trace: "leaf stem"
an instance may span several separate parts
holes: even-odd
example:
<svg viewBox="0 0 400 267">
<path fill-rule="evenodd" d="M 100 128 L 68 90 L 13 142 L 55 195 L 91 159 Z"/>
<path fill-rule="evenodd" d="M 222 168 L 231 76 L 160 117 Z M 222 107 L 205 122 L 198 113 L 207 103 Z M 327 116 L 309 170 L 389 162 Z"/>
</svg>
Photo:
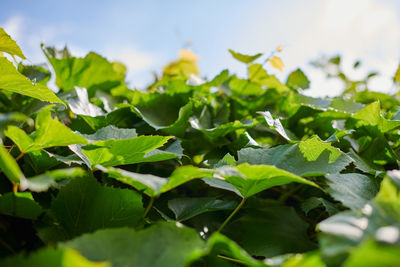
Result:
<svg viewBox="0 0 400 267">
<path fill-rule="evenodd" d="M 247 199 L 248 198 L 244 197 L 239 204 L 228 217 L 223 223 L 217 231 L 218 232 L 220 232 L 231 219 L 240 209 L 244 204 Z"/>
<path fill-rule="evenodd" d="M 17 161 L 24 156 L 24 152 L 22 152 L 14 159 Z"/>
<path fill-rule="evenodd" d="M 247 266 L 248 265 L 244 262 L 240 260 L 225 256 L 221 255 L 217 255 L 217 257 L 223 260 L 224 260 L 235 263 Z"/>
<path fill-rule="evenodd" d="M 17 193 L 18 191 L 18 184 L 14 183 L 13 184 L 13 193 Z"/>
<path fill-rule="evenodd" d="M 143 215 L 143 218 L 147 218 L 146 217 L 153 205 L 155 199 L 154 195 L 153 197 L 150 197 L 150 200 L 147 206 Z"/>
</svg>

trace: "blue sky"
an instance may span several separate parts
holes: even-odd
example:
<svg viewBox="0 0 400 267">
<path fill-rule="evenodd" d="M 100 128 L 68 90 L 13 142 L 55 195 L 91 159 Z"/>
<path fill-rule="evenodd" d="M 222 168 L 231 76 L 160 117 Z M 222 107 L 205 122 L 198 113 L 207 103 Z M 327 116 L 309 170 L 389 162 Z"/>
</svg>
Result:
<svg viewBox="0 0 400 267">
<path fill-rule="evenodd" d="M 151 72 L 160 70 L 163 65 L 176 58 L 178 51 L 189 43 L 191 48 L 200 58 L 199 64 L 202 75 L 210 78 L 226 67 L 243 76 L 245 67 L 231 59 L 227 50 L 232 49 L 246 53 L 268 53 L 281 44 L 285 47 L 282 56 L 285 66 L 284 72 L 268 69 L 284 79 L 294 68 L 301 67 L 312 81 L 312 87 L 308 94 L 317 96 L 334 95 L 340 92 L 341 84 L 337 81 L 327 81 L 322 74 L 307 63 L 323 54 L 332 55 L 340 52 L 344 58 L 344 67 L 353 78 L 362 77 L 368 70 L 380 70 L 382 75 L 372 80 L 370 85 L 374 90 L 385 91 L 393 90 L 393 85 L 390 80 L 400 60 L 400 1 L 392 0 L 310 0 L 298 1 L 292 0 L 270 1 L 205 0 L 201 1 L 131 1 L 118 0 L 110 1 L 53 1 L 47 0 L 41 1 L 3 0 L 0 12 L 0 26 L 5 28 L 20 45 L 31 63 L 45 61 L 39 46 L 41 42 L 61 47 L 67 44 L 74 55 L 83 56 L 90 51 L 98 52 L 111 60 L 123 61 L 128 67 L 128 79 L 132 86 L 141 87 L 151 80 Z M 363 68 L 355 72 L 350 67 L 355 59 L 363 60 Z"/>
</svg>

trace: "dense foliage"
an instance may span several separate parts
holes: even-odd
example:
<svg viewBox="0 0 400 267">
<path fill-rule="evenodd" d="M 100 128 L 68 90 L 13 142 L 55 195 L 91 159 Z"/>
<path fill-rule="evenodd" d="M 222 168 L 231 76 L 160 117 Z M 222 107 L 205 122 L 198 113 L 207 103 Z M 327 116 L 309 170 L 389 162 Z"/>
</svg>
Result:
<svg viewBox="0 0 400 267">
<path fill-rule="evenodd" d="M 56 94 L 46 87 L 52 75 L 45 65 L 27 65 L 15 62 L 15 56 L 25 58 L 17 44 L 0 27 L 0 50 L 12 56 L 0 58 L 0 195 L 0 266 L 322 266 L 400 266 L 400 173 L 399 169 L 400 147 L 400 101 L 398 96 L 368 91 L 367 83 L 374 73 L 359 81 L 350 80 L 340 69 L 340 57 L 314 62 L 331 76 L 343 79 L 346 89 L 341 97 L 333 98 L 314 98 L 301 94 L 311 83 L 300 69 L 292 71 L 285 84 L 267 72 L 268 68 L 282 69 L 283 63 L 278 55 L 281 47 L 267 57 L 261 54 L 250 56 L 230 51 L 231 55 L 247 67 L 248 76 L 243 79 L 225 70 L 208 82 L 199 78 L 195 55 L 187 50 L 181 51 L 179 59 L 169 64 L 145 91 L 130 90 L 125 80 L 125 67 L 121 63 L 109 61 L 96 53 L 90 53 L 84 58 L 73 57 L 68 50 L 41 46 L 55 74 L 54 80 L 59 90 Z M 400 70 L 394 79 L 394 87 L 400 82 Z"/>
</svg>

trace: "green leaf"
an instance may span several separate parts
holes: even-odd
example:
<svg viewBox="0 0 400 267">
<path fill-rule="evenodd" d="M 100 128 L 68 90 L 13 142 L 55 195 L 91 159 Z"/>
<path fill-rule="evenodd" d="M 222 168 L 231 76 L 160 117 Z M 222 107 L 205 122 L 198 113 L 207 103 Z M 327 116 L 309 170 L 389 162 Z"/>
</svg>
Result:
<svg viewBox="0 0 400 267">
<path fill-rule="evenodd" d="M 257 121 L 252 119 L 246 119 L 242 121 L 237 121 L 226 123 L 216 127 L 212 128 L 203 128 L 199 122 L 198 119 L 192 116 L 189 120 L 190 124 L 193 128 L 198 130 L 202 132 L 208 139 L 214 141 L 219 138 L 225 136 L 229 133 L 233 132 L 237 130 L 254 128 L 257 124 Z"/>
<path fill-rule="evenodd" d="M 32 126 L 33 124 L 33 120 L 27 116 L 22 113 L 16 112 L 11 112 L 9 113 L 0 113 L 0 138 L 3 138 L 3 132 L 6 126 L 11 123 L 14 122 L 24 122 L 28 124 L 26 125 Z"/>
<path fill-rule="evenodd" d="M 306 233 L 308 226 L 296 213 L 292 207 L 283 206 L 271 201 L 265 201 L 257 204 L 259 208 L 249 208 L 244 210 L 245 215 L 228 224 L 221 232 L 226 235 L 237 243 L 250 254 L 254 256 L 261 256 L 270 257 L 287 253 L 295 253 L 304 252 L 316 246 L 308 238 Z"/>
<path fill-rule="evenodd" d="M 217 162 L 218 163 L 213 166 L 215 168 L 216 168 L 227 165 L 232 166 L 232 165 L 236 165 L 237 161 L 236 160 L 231 154 L 227 153 L 222 159 Z"/>
<path fill-rule="evenodd" d="M 326 265 L 322 260 L 319 254 L 315 252 L 308 252 L 310 253 L 305 253 L 300 255 L 296 254 L 288 260 L 283 264 L 280 266 L 285 267 L 306 267 L 310 266 L 317 267 L 326 267 Z"/>
<path fill-rule="evenodd" d="M 238 196 L 243 197 L 239 190 L 235 188 L 232 184 L 226 181 L 221 179 L 209 178 L 203 178 L 202 180 L 208 185 L 214 188 L 216 188 L 233 192 L 238 195 Z"/>
<path fill-rule="evenodd" d="M 205 258 L 207 266 L 226 266 L 222 265 L 223 261 L 228 262 L 234 262 L 246 266 L 250 266 L 255 267 L 260 266 L 270 266 L 265 264 L 261 261 L 256 260 L 243 249 L 234 242 L 225 236 L 217 232 L 211 235 L 207 240 L 207 248 L 203 253 L 202 257 L 207 256 Z"/>
<path fill-rule="evenodd" d="M 17 217 L 27 219 L 36 219 L 42 212 L 42 208 L 39 204 L 35 202 L 31 194 L 27 192 L 17 193 L 12 193 L 11 192 L 0 196 L 0 214 L 3 214 Z"/>
<path fill-rule="evenodd" d="M 286 129 L 283 126 L 281 122 L 278 118 L 276 119 L 275 120 L 269 111 L 264 111 L 266 112 L 257 112 L 257 113 L 262 115 L 267 123 L 269 127 L 270 127 L 283 137 L 285 139 L 289 141 L 290 141 L 297 138 L 296 137 Z"/>
<path fill-rule="evenodd" d="M 378 171 L 384 170 L 381 167 L 369 162 L 359 155 L 352 149 L 350 149 L 350 151 L 346 154 L 349 156 L 353 159 L 353 162 L 357 169 L 358 169 L 366 173 L 373 174 L 374 174 Z"/>
<path fill-rule="evenodd" d="M 237 60 L 244 63 L 248 64 L 252 62 L 262 56 L 264 54 L 259 53 L 251 56 L 250 55 L 246 55 L 239 53 L 236 52 L 230 49 L 228 50 L 230 53 L 236 60 Z"/>
<path fill-rule="evenodd" d="M 393 80 L 395 82 L 399 85 L 400 85 L 400 63 L 399 65 L 396 72 L 394 77 Z"/>
<path fill-rule="evenodd" d="M 80 134 L 83 136 L 90 142 L 102 141 L 109 140 L 113 140 L 130 139 L 138 136 L 135 129 L 128 129 L 118 128 L 112 125 L 108 125 L 108 126 L 102 128 L 98 130 L 93 134 Z"/>
<path fill-rule="evenodd" d="M 26 59 L 20 48 L 14 40 L 6 33 L 4 29 L 0 27 L 0 52 L 5 52 L 11 55 L 11 56 L 15 56 L 15 55 L 23 59 Z"/>
<path fill-rule="evenodd" d="M 201 198 L 181 198 L 173 199 L 168 201 L 168 206 L 173 212 L 177 221 L 184 221 L 203 213 L 208 212 L 223 210 L 233 210 L 238 205 L 238 201 L 229 200 L 231 201 L 225 200 L 221 200 L 214 197 L 203 197 Z"/>
<path fill-rule="evenodd" d="M 5 132 L 5 135 L 11 139 L 18 147 L 22 152 L 26 153 L 39 150 L 45 148 L 57 146 L 66 146 L 72 144 L 84 144 L 88 141 L 83 137 L 72 132 L 69 128 L 59 121 L 57 117 L 53 119 L 51 116 L 51 105 L 42 109 L 37 115 L 35 123 L 35 132 L 29 135 L 19 128 L 14 126 L 9 126 Z"/>
<path fill-rule="evenodd" d="M 138 190 L 143 192 L 148 195 L 153 197 L 169 191 L 191 180 L 206 177 L 212 177 L 213 173 L 213 170 L 197 168 L 197 167 L 187 165 L 178 168 L 173 171 L 169 178 L 164 178 L 153 175 L 147 174 L 136 173 L 116 168 L 105 168 L 101 166 L 96 166 L 101 170 L 106 173 L 108 173 L 110 177 L 115 179 L 119 181 L 132 186 Z"/>
<path fill-rule="evenodd" d="M 15 184 L 19 184 L 21 181 L 25 179 L 24 175 L 21 170 L 14 158 L 12 157 L 4 147 L 0 139 L 0 168 L 11 182 Z"/>
<path fill-rule="evenodd" d="M 299 148 L 301 152 L 308 161 L 316 161 L 321 155 L 324 151 L 329 151 L 329 162 L 327 163 L 332 163 L 336 161 L 338 158 L 342 156 L 342 152 L 336 148 L 331 146 L 331 145 L 332 144 L 321 141 L 319 137 L 318 136 L 314 136 L 304 141 L 299 143 Z"/>
<path fill-rule="evenodd" d="M 90 95 L 97 90 L 103 90 L 107 91 L 124 83 L 125 73 L 124 67 L 121 70 L 121 63 L 111 63 L 101 56 L 92 52 L 88 53 L 84 58 L 80 58 L 71 56 L 66 48 L 58 52 L 55 48 L 42 46 L 42 49 L 54 69 L 56 76 L 56 83 L 58 87 L 65 91 L 72 90 L 76 86 L 87 88 Z"/>
<path fill-rule="evenodd" d="M 233 167 L 222 167 L 217 170 L 223 178 L 237 189 L 243 197 L 249 197 L 269 188 L 294 182 L 310 185 L 319 188 L 316 184 L 301 177 L 288 172 L 284 170 L 279 169 L 274 166 L 262 165 L 250 165 L 246 163 Z"/>
<path fill-rule="evenodd" d="M 86 89 L 81 87 L 75 86 L 76 97 L 71 97 L 66 100 L 71 110 L 74 114 L 80 115 L 91 116 L 89 117 L 104 116 L 105 114 L 101 108 L 95 105 L 90 102 L 88 97 L 88 93 Z"/>
<path fill-rule="evenodd" d="M 372 199 L 373 199 L 378 191 L 376 184 L 371 180 L 371 178 L 365 175 L 354 173 L 347 173 L 345 174 L 330 174 L 326 176 L 328 185 L 327 192 L 336 200 L 342 202 L 345 206 L 355 210 L 361 209 L 366 204 Z"/>
<path fill-rule="evenodd" d="M 51 77 L 51 73 L 50 71 L 45 64 L 37 65 L 25 65 L 19 62 L 18 67 L 18 71 L 30 80 L 43 85 L 46 86 L 49 81 Z"/>
<path fill-rule="evenodd" d="M 17 71 L 13 64 L 4 57 L 0 57 L 0 89 L 5 90 L 24 95 L 38 99 L 42 101 L 45 101 L 53 103 L 59 103 L 64 104 L 53 92 L 45 86 L 40 84 L 36 84 Z"/>
<path fill-rule="evenodd" d="M 94 166 L 98 164 L 107 167 L 119 165 L 133 164 L 135 163 L 160 161 L 177 158 L 177 154 L 157 149 L 164 145 L 171 137 L 155 136 L 140 136 L 135 138 L 127 139 L 99 141 L 86 146 L 83 146 L 81 150 L 83 155 L 90 161 L 90 165 Z"/>
<path fill-rule="evenodd" d="M 380 102 L 376 102 L 372 103 L 367 106 L 363 109 L 359 111 L 346 121 L 346 127 L 349 128 L 354 128 L 352 127 L 358 128 L 363 126 L 367 126 L 376 127 L 380 132 L 385 133 L 391 131 L 400 127 L 400 121 L 395 121 L 386 119 L 381 115 Z"/>
<path fill-rule="evenodd" d="M 371 240 L 364 242 L 358 247 L 352 250 L 349 257 L 346 261 L 343 266 L 345 267 L 360 266 L 366 267 L 385 266 L 400 266 L 400 246 L 393 246 L 391 245 L 378 243 Z"/>
<path fill-rule="evenodd" d="M 318 227 L 321 232 L 319 236 L 322 256 L 328 265 L 338 265 L 343 263 L 348 256 L 351 250 L 365 240 L 369 239 L 373 239 L 377 241 L 392 244 L 400 244 L 400 192 L 387 176 L 382 182 L 380 190 L 378 194 L 374 200 L 363 207 L 361 211 L 347 211 L 339 213 L 319 223 Z"/>
<path fill-rule="evenodd" d="M 277 90 L 278 92 L 283 94 L 290 91 L 290 89 L 279 80 L 276 76 L 268 74 L 261 64 L 251 64 L 253 65 L 249 65 L 247 70 L 248 74 L 249 80 L 257 84 L 264 86 L 268 88 L 273 88 Z"/>
<path fill-rule="evenodd" d="M 138 267 L 165 267 L 186 266 L 193 260 L 195 256 L 205 245 L 195 231 L 184 226 L 178 226 L 173 223 L 159 223 L 137 232 L 132 229 L 125 228 L 100 230 L 95 233 L 84 235 L 61 245 L 63 247 L 72 248 L 80 252 L 83 256 L 92 261 L 110 261 L 113 267 Z"/>
<path fill-rule="evenodd" d="M 279 168 L 301 176 L 306 176 L 323 175 L 329 173 L 337 173 L 341 171 L 352 162 L 352 159 L 342 152 L 335 162 L 331 161 L 338 156 L 336 152 L 332 155 L 332 152 L 326 149 L 313 161 L 308 161 L 300 149 L 298 144 L 294 144 L 292 145 L 282 145 L 270 148 L 263 149 L 245 148 L 238 151 L 238 163 L 242 163 L 246 162 L 252 164 L 260 164 L 273 165 Z M 314 149 L 312 153 L 304 150 L 306 146 L 313 148 L 313 143 L 309 143 L 303 148 L 303 152 L 311 159 L 313 159 L 323 149 L 319 148 Z M 316 146 L 321 142 L 317 141 L 314 143 Z M 333 151 L 337 151 L 337 149 L 332 147 Z M 324 144 L 322 148 L 326 147 Z"/>
<path fill-rule="evenodd" d="M 49 248 L 44 248 L 26 256 L 25 254 L 21 253 L 17 255 L 0 260 L 0 265 L 4 267 L 24 267 L 29 266 L 52 267 L 107 267 L 111 266 L 108 263 L 92 262 L 83 257 L 77 252 L 74 250 L 66 248 L 59 249 Z"/>
<path fill-rule="evenodd" d="M 303 202 L 301 205 L 302 210 L 307 214 L 313 209 L 322 206 L 326 209 L 327 213 L 331 216 L 339 212 L 339 211 L 335 206 L 335 205 L 328 201 L 323 198 L 311 197 Z"/>
<path fill-rule="evenodd" d="M 147 93 L 135 91 L 135 96 L 132 102 L 135 110 L 143 119 L 147 123 L 156 130 L 162 129 L 165 133 L 173 135 L 182 136 L 187 128 L 189 118 L 192 114 L 193 104 L 188 98 L 188 94 L 184 93 L 167 94 L 153 93 Z"/>
<path fill-rule="evenodd" d="M 141 221 L 144 213 L 140 194 L 132 190 L 113 188 L 100 185 L 94 178 L 88 177 L 72 179 L 67 185 L 61 188 L 57 196 L 51 203 L 51 211 L 67 237 L 71 238 L 88 232 L 92 232 L 104 228 L 112 228 L 124 226 L 135 226 Z"/>
<path fill-rule="evenodd" d="M 86 175 L 86 173 L 83 169 L 79 168 L 67 168 L 65 169 L 59 169 L 48 171 L 42 174 L 29 178 L 22 180 L 20 184 L 20 190 L 23 191 L 27 190 L 35 192 L 42 192 L 46 191 L 52 187 L 58 188 L 58 184 L 57 182 L 65 179 L 69 179 L 73 178 L 82 177 Z"/>
<path fill-rule="evenodd" d="M 295 90 L 304 89 L 308 89 L 310 85 L 310 82 L 306 76 L 301 69 L 298 69 L 289 74 L 286 83 L 287 86 L 294 89 Z"/>
</svg>

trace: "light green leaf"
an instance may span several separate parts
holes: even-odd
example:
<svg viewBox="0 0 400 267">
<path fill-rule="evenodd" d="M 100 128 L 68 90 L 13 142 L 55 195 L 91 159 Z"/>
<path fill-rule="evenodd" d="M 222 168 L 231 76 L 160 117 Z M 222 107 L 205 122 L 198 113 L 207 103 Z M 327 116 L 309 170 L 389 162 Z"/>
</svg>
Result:
<svg viewBox="0 0 400 267">
<path fill-rule="evenodd" d="M 262 56 L 263 54 L 260 53 L 253 55 L 252 56 L 239 53 L 236 52 L 230 49 L 229 50 L 230 54 L 237 60 L 244 63 L 248 64 L 252 62 Z"/>
<path fill-rule="evenodd" d="M 71 238 L 82 234 L 104 228 L 127 226 L 135 226 L 141 221 L 144 211 L 140 194 L 132 190 L 107 187 L 99 184 L 94 178 L 88 177 L 72 179 L 67 185 L 61 188 L 56 198 L 52 201 L 51 208 L 52 213 L 63 230 L 67 237 Z"/>
<path fill-rule="evenodd" d="M 272 187 L 296 182 L 313 186 L 319 188 L 316 184 L 301 177 L 283 170 L 279 169 L 274 166 L 264 165 L 250 165 L 245 163 L 234 167 L 222 167 L 218 169 L 218 173 L 228 182 L 238 189 L 242 196 L 247 198 Z"/>
<path fill-rule="evenodd" d="M 11 139 L 18 147 L 22 152 L 26 153 L 39 150 L 45 148 L 57 146 L 66 146 L 72 144 L 86 144 L 87 140 L 83 137 L 72 132 L 69 128 L 59 121 L 57 117 L 53 119 L 51 116 L 51 105 L 42 109 L 37 115 L 35 123 L 35 132 L 29 135 L 19 128 L 14 126 L 9 126 L 5 132 L 5 135 Z"/>
<path fill-rule="evenodd" d="M 35 192 L 43 192 L 47 190 L 52 187 L 57 187 L 57 181 L 85 176 L 86 172 L 80 168 L 68 168 L 64 169 L 59 169 L 47 171 L 43 174 L 38 175 L 33 177 L 22 180 L 20 184 L 20 190 L 23 191 L 27 190 Z"/>
<path fill-rule="evenodd" d="M 65 247 L 72 248 L 80 252 L 83 256 L 92 261 L 110 261 L 113 267 L 169 267 L 188 266 L 195 256 L 205 245 L 194 230 L 181 225 L 178 226 L 173 223 L 159 223 L 143 230 L 137 232 L 132 229 L 126 228 L 100 230 L 92 234 L 86 234 L 60 246 Z"/>
<path fill-rule="evenodd" d="M 290 89 L 285 85 L 275 76 L 271 74 L 268 74 L 261 64 L 253 64 L 248 66 L 248 76 L 250 81 L 257 84 L 262 85 L 268 88 L 273 88 L 277 90 L 278 92 L 283 93 L 290 91 Z"/>
<path fill-rule="evenodd" d="M 381 114 L 380 102 L 377 101 L 370 104 L 363 109 L 359 111 L 346 121 L 346 125 L 349 129 L 354 127 L 357 128 L 364 126 L 370 126 L 377 127 L 378 130 L 384 133 L 391 131 L 400 127 L 400 121 L 389 120 L 384 118 Z"/>
<path fill-rule="evenodd" d="M 295 90 L 304 89 L 308 89 L 310 85 L 310 82 L 306 76 L 301 69 L 298 69 L 289 74 L 286 83 L 287 86 L 294 89 Z"/>
<path fill-rule="evenodd" d="M 119 181 L 132 186 L 138 190 L 141 191 L 150 196 L 156 196 L 169 191 L 191 180 L 206 177 L 212 177 L 213 173 L 213 170 L 205 169 L 198 168 L 190 165 L 180 167 L 174 170 L 170 177 L 168 178 L 159 177 L 154 175 L 136 173 L 116 168 L 105 168 L 98 165 L 97 168 L 109 174 L 111 178 L 113 178 Z"/>
<path fill-rule="evenodd" d="M 327 267 L 325 263 L 323 261 L 318 253 L 318 251 L 313 251 L 313 252 L 301 254 L 302 255 L 296 254 L 281 265 L 281 267 Z"/>
<path fill-rule="evenodd" d="M 301 152 L 308 161 L 316 161 L 321 155 L 324 151 L 329 151 L 329 162 L 327 163 L 332 163 L 336 161 L 342 154 L 342 152 L 338 149 L 330 145 L 332 144 L 325 142 L 323 142 L 318 136 L 314 136 L 304 141 L 299 143 L 299 148 Z"/>
<path fill-rule="evenodd" d="M 155 136 L 140 136 L 135 138 L 127 139 L 99 141 L 92 144 L 82 147 L 81 152 L 90 162 L 91 166 L 94 166 L 98 164 L 107 167 L 119 165 L 133 164 L 135 163 L 160 161 L 177 158 L 177 154 L 157 149 L 164 145 L 171 137 Z"/>
<path fill-rule="evenodd" d="M 53 103 L 59 103 L 64 104 L 52 91 L 45 86 L 40 84 L 35 84 L 23 75 L 17 71 L 13 64 L 4 57 L 0 57 L 0 89 L 1 89 L 28 96 L 38 99 L 42 101 L 47 101 Z"/>
<path fill-rule="evenodd" d="M 299 148 L 303 141 L 297 144 L 286 145 L 282 145 L 270 148 L 261 149 L 245 148 L 238 151 L 238 163 L 242 163 L 247 162 L 251 164 L 262 164 L 273 165 L 279 168 L 301 176 L 323 175 L 329 173 L 337 173 L 341 171 L 352 162 L 351 158 L 337 149 L 329 145 L 329 143 L 324 144 L 315 138 L 311 138 L 305 145 L 302 145 L 302 150 Z M 308 159 L 315 159 L 314 161 L 309 161 Z M 308 160 L 305 156 L 307 154 Z"/>
<path fill-rule="evenodd" d="M 213 128 L 203 128 L 196 117 L 191 117 L 189 120 L 191 126 L 195 129 L 199 130 L 210 140 L 215 140 L 226 135 L 231 132 L 242 129 L 248 129 L 253 128 L 257 125 L 257 121 L 252 119 L 247 119 L 240 121 L 229 122 Z"/>
<path fill-rule="evenodd" d="M 17 217 L 27 219 L 36 219 L 42 212 L 42 208 L 39 204 L 35 202 L 31 194 L 27 192 L 18 193 L 20 192 L 14 193 L 10 192 L 0 196 L 0 214 L 3 214 Z"/>
<path fill-rule="evenodd" d="M 53 67 L 56 74 L 56 83 L 58 87 L 65 91 L 72 90 L 76 86 L 87 88 L 89 95 L 97 90 L 104 90 L 108 91 L 124 83 L 125 73 L 125 68 L 121 68 L 121 63 L 111 63 L 105 58 L 93 52 L 88 53 L 84 58 L 75 57 L 71 56 L 66 48 L 63 50 L 59 51 L 54 48 L 42 45 L 42 49 L 49 61 Z"/>
<path fill-rule="evenodd" d="M 260 267 L 265 266 L 270 266 L 260 261 L 255 259 L 236 243 L 227 237 L 217 232 L 211 235 L 207 240 L 207 247 L 205 251 L 203 256 L 207 256 L 206 261 L 207 266 L 219 266 L 225 261 L 226 263 L 233 259 L 237 263 L 244 266 Z"/>
<path fill-rule="evenodd" d="M 0 168 L 11 182 L 15 184 L 19 184 L 21 181 L 25 179 L 24 175 L 21 170 L 14 158 L 12 157 L 4 147 L 0 139 Z"/>
<path fill-rule="evenodd" d="M 59 249 L 49 248 L 44 248 L 34 252 L 27 257 L 24 252 L 17 255 L 0 260 L 0 265 L 4 267 L 25 267 L 29 266 L 52 267 L 111 267 L 108 263 L 102 262 L 92 262 L 83 257 L 79 253 L 72 249 L 66 248 Z"/>
<path fill-rule="evenodd" d="M 400 63 L 396 71 L 394 78 L 393 77 L 394 82 L 396 82 L 399 86 L 400 84 Z"/>
<path fill-rule="evenodd" d="M 343 266 L 346 267 L 361 266 L 365 267 L 388 266 L 400 266 L 400 246 L 396 246 L 379 243 L 372 240 L 366 241 L 358 247 L 352 250 L 349 257 L 346 261 Z"/>
<path fill-rule="evenodd" d="M 4 29 L 0 27 L 0 52 L 5 52 L 11 55 L 11 56 L 15 56 L 15 55 L 23 59 L 26 59 L 20 48 L 14 40 L 6 33 Z"/>
</svg>

